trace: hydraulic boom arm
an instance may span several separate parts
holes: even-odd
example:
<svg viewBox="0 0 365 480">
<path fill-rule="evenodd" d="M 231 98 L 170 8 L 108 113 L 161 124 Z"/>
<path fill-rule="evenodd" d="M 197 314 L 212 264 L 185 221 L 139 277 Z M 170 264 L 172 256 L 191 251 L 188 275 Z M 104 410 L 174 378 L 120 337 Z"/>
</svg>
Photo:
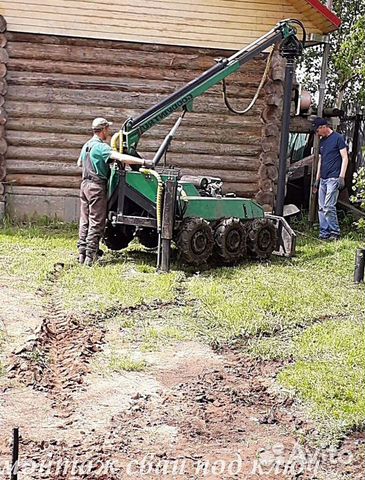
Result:
<svg viewBox="0 0 365 480">
<path fill-rule="evenodd" d="M 135 154 L 138 142 L 142 134 L 180 108 L 190 111 L 192 107 L 193 100 L 224 79 L 238 70 L 243 65 L 270 46 L 278 43 L 284 40 L 294 38 L 299 43 L 296 37 L 296 30 L 291 23 L 301 23 L 296 20 L 285 20 L 280 22 L 269 32 L 245 48 L 237 52 L 228 58 L 222 59 L 215 65 L 209 69 L 200 76 L 143 113 L 135 119 L 131 118 L 126 121 L 121 132 L 123 149 L 124 153 Z"/>
</svg>

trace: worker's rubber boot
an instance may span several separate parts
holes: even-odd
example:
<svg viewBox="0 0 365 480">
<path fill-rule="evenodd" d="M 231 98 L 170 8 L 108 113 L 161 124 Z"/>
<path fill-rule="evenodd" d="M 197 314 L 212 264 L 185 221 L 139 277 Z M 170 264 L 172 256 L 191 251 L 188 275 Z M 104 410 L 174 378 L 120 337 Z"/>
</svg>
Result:
<svg viewBox="0 0 365 480">
<path fill-rule="evenodd" d="M 90 267 L 95 263 L 95 258 L 87 256 L 85 258 L 84 265 Z"/>
</svg>

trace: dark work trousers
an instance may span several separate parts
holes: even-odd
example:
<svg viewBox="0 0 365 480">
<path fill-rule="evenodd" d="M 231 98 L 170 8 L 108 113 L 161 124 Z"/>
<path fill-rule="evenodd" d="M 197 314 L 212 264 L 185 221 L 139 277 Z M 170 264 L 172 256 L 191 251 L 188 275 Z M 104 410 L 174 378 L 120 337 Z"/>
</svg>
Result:
<svg viewBox="0 0 365 480">
<path fill-rule="evenodd" d="M 80 208 L 79 238 L 78 247 L 79 253 L 94 259 L 99 248 L 99 243 L 104 231 L 107 211 L 107 187 L 106 183 L 96 182 L 87 179 L 82 181 L 80 191 Z"/>
</svg>

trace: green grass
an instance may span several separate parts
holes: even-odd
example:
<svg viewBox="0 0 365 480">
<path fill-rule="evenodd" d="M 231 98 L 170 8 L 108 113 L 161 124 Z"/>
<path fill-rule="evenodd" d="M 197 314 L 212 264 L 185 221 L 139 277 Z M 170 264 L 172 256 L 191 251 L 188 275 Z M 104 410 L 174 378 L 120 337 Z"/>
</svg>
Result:
<svg viewBox="0 0 365 480">
<path fill-rule="evenodd" d="M 270 336 L 278 332 L 294 329 L 299 326 L 309 325 L 318 319 L 343 314 L 363 315 L 365 310 L 363 299 L 364 289 L 353 284 L 354 255 L 359 242 L 351 239 L 345 239 L 340 242 L 330 244 L 326 243 L 321 244 L 313 239 L 300 242 L 297 251 L 297 257 L 291 260 L 275 259 L 270 264 L 249 263 L 243 264 L 237 268 L 222 268 L 192 277 L 187 284 L 189 295 L 200 302 L 199 317 L 194 326 L 197 333 L 216 343 L 224 343 L 253 336 Z"/>
<path fill-rule="evenodd" d="M 127 254 L 115 255 L 107 253 L 101 264 L 90 268 L 82 267 L 77 264 L 77 252 L 76 248 L 77 234 L 77 226 L 55 223 L 41 225 L 32 225 L 26 228 L 19 226 L 7 226 L 0 231 L 0 243 L 2 247 L 2 254 L 0 258 L 0 275 L 10 283 L 26 290 L 34 291 L 45 286 L 50 272 L 53 272 L 55 263 L 65 263 L 65 268 L 59 280 L 58 285 L 64 308 L 68 310 L 85 311 L 104 311 L 114 306 L 125 307 L 134 306 L 141 303 L 149 303 L 153 301 L 165 302 L 172 301 L 175 296 L 175 285 L 178 275 L 174 273 L 163 275 L 156 274 L 154 268 L 143 261 L 139 264 L 134 264 L 127 260 Z M 130 250 L 135 250 L 137 246 L 132 246 Z"/>
<path fill-rule="evenodd" d="M 107 368 L 111 371 L 117 373 L 124 372 L 122 371 L 127 371 L 140 372 L 145 370 L 147 365 L 145 361 L 141 360 L 134 360 L 131 356 L 125 355 L 120 355 L 113 353 L 108 360 Z"/>
<path fill-rule="evenodd" d="M 354 286 L 353 280 L 355 250 L 364 244 L 362 238 L 350 235 L 335 243 L 320 243 L 312 237 L 299 237 L 296 259 L 288 260 L 274 258 L 271 263 L 246 262 L 237 267 L 206 270 L 199 274 L 178 271 L 179 265 L 169 274 L 159 275 L 154 272 L 155 255 L 144 252 L 137 244 L 119 254 L 107 253 L 99 266 L 89 268 L 78 266 L 76 251 L 77 229 L 73 226 L 51 223 L 26 227 L 7 226 L 0 231 L 2 254 L 0 258 L 0 274 L 4 281 L 22 289 L 33 291 L 46 286 L 49 273 L 54 270 L 54 264 L 62 262 L 65 266 L 56 283 L 55 290 L 68 311 L 109 311 L 149 304 L 172 303 L 167 308 L 140 309 L 121 319 L 116 328 L 123 331 L 123 338 L 143 350 L 157 350 L 169 343 L 184 341 L 197 337 L 212 344 L 232 343 L 259 358 L 274 359 L 293 359 L 293 364 L 282 371 L 278 380 L 286 388 L 293 389 L 310 409 L 311 414 L 325 430 L 340 432 L 353 428 L 362 428 L 365 417 L 364 402 L 359 394 L 364 390 L 365 362 L 363 352 L 364 325 L 361 320 L 365 318 L 364 286 Z M 113 371 L 137 370 L 146 368 L 127 354 L 118 356 L 113 349 L 107 360 L 108 368 Z M 176 300 L 184 300 L 180 305 L 172 304 Z"/>
<path fill-rule="evenodd" d="M 76 258 L 75 253 L 75 246 L 76 226 L 56 223 L 52 223 L 49 225 L 35 225 L 25 228 L 22 226 L 6 226 L 0 230 L 0 242 L 2 252 L 0 258 L 0 274 L 2 278 L 6 278 L 9 282 L 27 290 L 33 291 L 43 286 L 48 274 L 52 271 L 55 263 L 64 262 L 72 262 Z"/>
<path fill-rule="evenodd" d="M 363 429 L 365 424 L 365 353 L 364 348 L 365 322 L 354 319 L 330 321 L 310 327 L 294 342 L 293 349 L 295 364 L 288 367 L 281 372 L 278 379 L 280 383 L 286 387 L 294 390 L 306 403 L 309 407 L 312 415 L 321 425 L 323 433 L 335 435 L 350 429 Z"/>
<path fill-rule="evenodd" d="M 172 273 L 165 275 L 161 275 L 154 273 L 141 273 L 130 264 L 122 259 L 120 263 L 105 264 L 91 268 L 78 266 L 65 272 L 60 279 L 59 284 L 61 290 L 64 307 L 68 310 L 89 311 L 106 311 L 114 306 L 131 307 L 143 303 L 147 304 L 155 301 L 166 302 L 173 301 L 175 297 L 176 274 Z"/>
</svg>

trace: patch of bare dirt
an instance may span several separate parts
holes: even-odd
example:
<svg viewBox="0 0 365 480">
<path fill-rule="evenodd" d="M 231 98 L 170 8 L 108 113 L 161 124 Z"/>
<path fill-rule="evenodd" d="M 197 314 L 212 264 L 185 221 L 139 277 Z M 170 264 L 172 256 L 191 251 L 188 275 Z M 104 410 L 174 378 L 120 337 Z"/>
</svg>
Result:
<svg viewBox="0 0 365 480">
<path fill-rule="evenodd" d="M 168 346 L 161 351 L 148 353 L 149 370 L 143 373 L 106 374 L 91 371 L 90 362 L 94 354 L 103 348 L 105 329 L 101 318 L 78 318 L 61 311 L 55 290 L 45 292 L 43 312 L 38 312 L 34 335 L 13 355 L 9 368 L 8 379 L 2 390 L 2 430 L 0 444 L 1 469 L 10 458 L 12 426 L 20 426 L 21 440 L 20 445 L 21 459 L 19 480 L 60 479 L 117 480 L 146 478 L 187 479 L 287 479 L 356 480 L 362 478 L 364 436 L 360 434 L 349 439 L 336 452 L 309 449 L 297 442 L 299 431 L 303 438 L 314 429 L 295 412 L 291 398 L 279 396 L 272 387 L 282 364 L 278 362 L 256 362 L 228 350 L 219 354 L 196 342 L 181 342 Z M 149 312 L 144 305 L 141 310 Z"/>
</svg>

